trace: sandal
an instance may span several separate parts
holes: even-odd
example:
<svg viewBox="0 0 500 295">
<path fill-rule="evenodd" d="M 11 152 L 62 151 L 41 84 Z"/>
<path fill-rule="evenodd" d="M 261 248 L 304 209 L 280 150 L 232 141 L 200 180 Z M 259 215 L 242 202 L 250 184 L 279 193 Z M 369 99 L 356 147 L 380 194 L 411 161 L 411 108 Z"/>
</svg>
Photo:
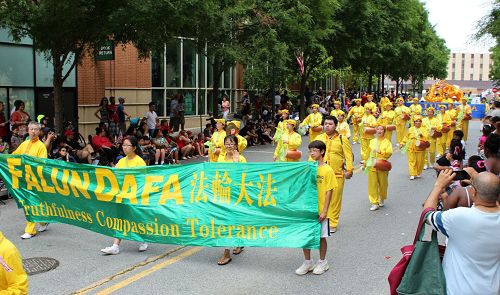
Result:
<svg viewBox="0 0 500 295">
<path fill-rule="evenodd" d="M 234 255 L 238 255 L 243 251 L 244 247 L 237 247 L 233 249 L 233 253 Z"/>
<path fill-rule="evenodd" d="M 229 253 L 229 251 L 230 250 L 226 249 L 223 255 L 218 261 L 218 265 L 225 265 L 232 261 L 232 259 Z"/>
</svg>

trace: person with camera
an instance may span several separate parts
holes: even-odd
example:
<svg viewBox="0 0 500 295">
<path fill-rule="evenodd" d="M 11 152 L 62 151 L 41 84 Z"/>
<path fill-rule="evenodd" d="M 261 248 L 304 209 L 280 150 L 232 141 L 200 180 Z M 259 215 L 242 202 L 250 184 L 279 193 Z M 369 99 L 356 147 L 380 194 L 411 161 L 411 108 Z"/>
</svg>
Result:
<svg viewBox="0 0 500 295">
<path fill-rule="evenodd" d="M 448 241 L 442 264 L 446 282 L 447 294 L 500 294 L 500 203 L 499 205 L 500 181 L 498 176 L 490 172 L 476 173 L 470 182 L 474 190 L 471 196 L 473 204 L 471 208 L 461 207 L 442 212 L 436 211 L 439 199 L 444 190 L 453 182 L 456 175 L 452 169 L 441 171 L 430 194 L 424 204 L 424 210 L 434 209 L 426 215 L 427 222 L 436 230 L 448 237 Z"/>
</svg>

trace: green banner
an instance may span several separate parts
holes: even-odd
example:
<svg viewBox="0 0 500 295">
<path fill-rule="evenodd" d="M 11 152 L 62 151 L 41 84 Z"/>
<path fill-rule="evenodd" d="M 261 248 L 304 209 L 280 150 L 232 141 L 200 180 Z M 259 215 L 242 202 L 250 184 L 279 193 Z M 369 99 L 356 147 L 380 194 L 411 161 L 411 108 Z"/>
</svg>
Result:
<svg viewBox="0 0 500 295">
<path fill-rule="evenodd" d="M 290 247 L 319 249 L 320 225 L 317 220 L 318 210 L 315 163 L 309 162 L 285 163 L 205 163 L 176 166 L 154 166 L 120 169 L 65 162 L 26 156 L 0 155 L 0 175 L 20 207 L 24 209 L 27 220 L 34 222 L 59 222 L 73 225 L 106 235 L 124 239 L 170 244 L 205 246 L 231 246 Z"/>
</svg>

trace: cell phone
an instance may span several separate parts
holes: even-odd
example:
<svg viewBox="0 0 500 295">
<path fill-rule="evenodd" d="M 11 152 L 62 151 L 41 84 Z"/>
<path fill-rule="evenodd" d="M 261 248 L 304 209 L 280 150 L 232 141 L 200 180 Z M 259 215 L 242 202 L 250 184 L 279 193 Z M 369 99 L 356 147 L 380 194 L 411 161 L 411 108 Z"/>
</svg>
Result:
<svg viewBox="0 0 500 295">
<path fill-rule="evenodd" d="M 454 180 L 463 180 L 470 179 L 470 175 L 465 171 L 464 170 L 460 170 L 458 171 L 454 171 L 455 175 L 453 179 Z"/>
</svg>

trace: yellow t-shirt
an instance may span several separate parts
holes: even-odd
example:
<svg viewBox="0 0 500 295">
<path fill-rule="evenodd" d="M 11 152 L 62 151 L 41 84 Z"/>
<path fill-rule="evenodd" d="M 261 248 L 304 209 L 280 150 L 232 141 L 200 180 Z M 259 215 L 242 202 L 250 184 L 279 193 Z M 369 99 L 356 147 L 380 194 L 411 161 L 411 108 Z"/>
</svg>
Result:
<svg viewBox="0 0 500 295">
<path fill-rule="evenodd" d="M 223 157 L 222 155 L 222 153 L 219 157 L 217 162 L 221 163 L 226 162 L 226 163 L 233 162 L 233 160 L 232 159 L 228 160 L 225 158 L 225 154 Z M 247 163 L 246 158 L 241 155 L 239 155 L 239 162 L 242 163 Z"/>
<path fill-rule="evenodd" d="M 0 232 L 0 259 L 4 260 L 0 262 L 0 294 L 28 294 L 28 280 L 27 275 L 23 269 L 22 258 L 19 252 L 13 244 L 3 236 L 3 232 Z M 6 266 L 2 266 L 3 262 L 5 262 Z M 11 270 L 13 271 L 7 271 L 7 269 Z"/>
<path fill-rule="evenodd" d="M 126 156 L 120 159 L 117 164 L 116 167 L 117 168 L 130 168 L 134 167 L 147 166 L 145 162 L 140 156 L 136 155 L 133 159 L 128 159 Z"/>
<path fill-rule="evenodd" d="M 317 172 L 317 176 L 316 180 L 317 182 L 318 198 L 318 215 L 322 212 L 324 208 L 324 203 L 326 198 L 326 194 L 328 191 L 332 191 L 332 198 L 334 194 L 333 190 L 338 189 L 338 184 L 333 170 L 326 162 L 323 166 L 318 166 Z M 331 201 L 328 210 L 327 216 L 329 219 L 333 212 L 332 202 Z"/>
</svg>

